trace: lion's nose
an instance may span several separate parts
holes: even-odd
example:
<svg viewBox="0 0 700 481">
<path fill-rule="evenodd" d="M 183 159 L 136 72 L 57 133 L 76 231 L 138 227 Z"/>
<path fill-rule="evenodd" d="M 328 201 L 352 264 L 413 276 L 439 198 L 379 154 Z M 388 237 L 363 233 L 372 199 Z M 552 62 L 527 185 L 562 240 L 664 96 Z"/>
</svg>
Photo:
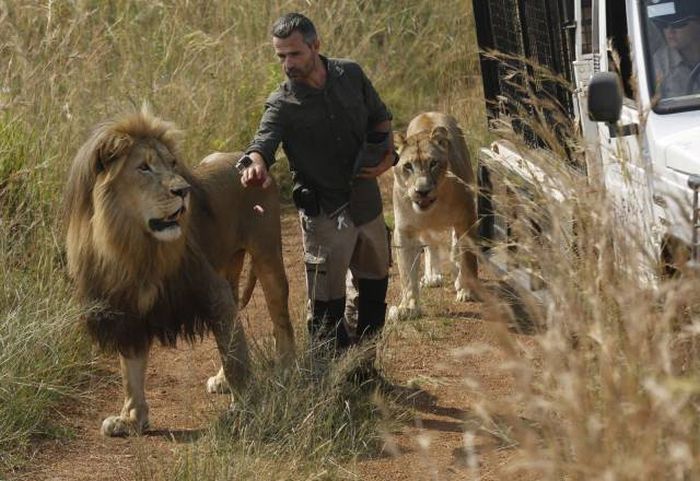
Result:
<svg viewBox="0 0 700 481">
<path fill-rule="evenodd" d="M 189 193 L 191 189 L 192 188 L 188 185 L 184 186 L 183 186 L 175 188 L 171 188 L 170 190 L 173 195 L 185 198 Z"/>
<path fill-rule="evenodd" d="M 426 197 L 430 193 L 430 189 L 429 188 L 427 189 L 416 189 L 416 193 L 421 197 Z"/>
</svg>

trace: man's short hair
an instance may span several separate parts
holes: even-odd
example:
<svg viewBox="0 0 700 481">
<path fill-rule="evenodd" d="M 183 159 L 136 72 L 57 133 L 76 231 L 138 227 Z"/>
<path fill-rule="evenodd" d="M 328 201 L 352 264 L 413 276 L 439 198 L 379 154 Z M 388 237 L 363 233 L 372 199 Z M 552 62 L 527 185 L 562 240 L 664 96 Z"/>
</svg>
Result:
<svg viewBox="0 0 700 481">
<path fill-rule="evenodd" d="M 314 25 L 309 18 L 300 13 L 292 12 L 282 16 L 275 21 L 272 27 L 272 35 L 277 38 L 284 39 L 288 38 L 293 32 L 297 31 L 301 33 L 305 43 L 309 45 L 317 39 L 317 33 Z"/>
</svg>

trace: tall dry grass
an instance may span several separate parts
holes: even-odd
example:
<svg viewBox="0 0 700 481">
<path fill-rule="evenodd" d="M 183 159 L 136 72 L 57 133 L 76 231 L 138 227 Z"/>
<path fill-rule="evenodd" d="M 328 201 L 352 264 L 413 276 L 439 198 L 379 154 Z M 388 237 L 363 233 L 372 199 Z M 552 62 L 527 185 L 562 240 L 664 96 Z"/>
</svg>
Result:
<svg viewBox="0 0 700 481">
<path fill-rule="evenodd" d="M 71 286 L 64 273 L 63 226 L 58 219 L 63 184 L 70 161 L 92 125 L 122 111 L 149 101 L 158 115 L 173 121 L 185 131 L 183 150 L 187 161 L 193 164 L 213 150 L 234 150 L 244 147 L 255 131 L 265 97 L 283 79 L 270 45 L 269 26 L 280 13 L 296 9 L 307 13 L 316 23 L 322 37 L 324 53 L 358 59 L 394 113 L 398 127 L 420 110 L 459 108 L 466 112 L 481 106 L 469 2 L 412 0 L 402 2 L 362 1 L 241 0 L 236 2 L 115 0 L 0 0 L 0 273 L 0 473 L 14 470 L 37 437 L 69 436 L 55 413 L 56 406 L 67 402 L 90 402 L 85 380 L 95 359 L 80 329 L 81 308 L 71 301 Z M 284 186 L 289 187 L 282 158 L 276 172 Z M 318 437 L 308 441 L 314 450 L 326 442 Z"/>
<path fill-rule="evenodd" d="M 93 358 L 79 330 L 80 307 L 73 305 L 63 266 L 62 227 L 56 220 L 67 165 L 90 126 L 122 109 L 148 100 L 158 113 L 186 130 L 184 152 L 191 163 L 212 151 L 241 148 L 253 134 L 265 96 L 282 79 L 266 34 L 271 22 L 282 11 L 301 9 L 317 22 L 327 53 L 360 59 L 402 126 L 418 111 L 436 109 L 454 113 L 461 120 L 472 146 L 485 143 L 470 3 L 456 0 L 385 2 L 373 0 L 196 2 L 184 0 L 146 2 L 137 0 L 13 1 L 0 1 L 0 397 L 0 472 L 14 469 L 35 436 L 67 436 L 53 412 L 57 403 L 78 399 Z M 509 217 L 518 242 L 510 252 L 512 264 L 524 266 L 549 286 L 549 298 L 543 303 L 526 300 L 518 310 L 490 291 L 483 291 L 485 316 L 500 333 L 498 349 L 507 354 L 502 373 L 518 381 L 509 402 L 494 402 L 485 391 L 474 388 L 481 401 L 472 407 L 484 420 L 476 432 L 498 428 L 502 440 L 519 454 L 509 468 L 537 479 L 688 480 L 699 478 L 698 383 L 696 347 L 698 278 L 692 273 L 650 284 L 636 276 L 641 244 L 616 216 L 602 189 L 557 157 L 531 154 L 546 179 L 531 186 L 531 196 L 522 195 L 520 181 L 500 172 L 515 196 L 497 192 L 495 198 Z M 304 366 L 288 374 L 274 372 L 261 353 L 256 386 L 237 415 L 216 425 L 200 444 L 182 454 L 175 468 L 159 467 L 153 476 L 173 479 L 288 478 L 292 479 L 349 477 L 342 464 L 371 448 L 381 424 L 374 403 L 340 383 L 310 384 Z M 523 323 L 523 310 L 538 327 L 532 335 L 537 348 L 528 350 L 511 331 Z M 468 359 L 489 346 L 467 346 L 457 354 Z M 477 462 L 473 462 L 472 479 L 481 479 Z M 565 197 L 552 197 L 551 181 Z M 467 445 L 471 458 L 478 460 L 480 452 Z M 545 134 L 549 126 L 534 126 Z"/>
<path fill-rule="evenodd" d="M 505 444 L 517 453 L 507 470 L 535 480 L 699 480 L 700 446 L 698 352 L 700 284 L 697 272 L 680 265 L 681 277 L 664 277 L 659 243 L 655 244 L 640 236 L 627 213 L 617 208 L 599 180 L 585 175 L 584 145 L 574 123 L 559 117 L 567 138 L 559 139 L 553 134 L 551 113 L 560 109 L 556 104 L 531 96 L 518 119 L 526 123 L 553 148 L 549 151 L 534 150 L 525 145 L 505 122 L 501 135 L 533 162 L 538 172 L 526 183 L 495 163 L 488 163 L 499 183 L 493 195 L 504 222 L 509 224 L 512 235 L 507 246 L 494 247 L 506 251 L 511 266 L 526 269 L 547 288 L 547 295 L 538 300 L 523 293 L 517 307 L 484 289 L 484 316 L 499 327 L 498 350 L 507 356 L 501 371 L 516 381 L 516 388 L 507 399 L 494 402 L 483 395 L 475 407 L 485 426 L 497 426 Z M 514 333 L 532 325 L 535 348 L 525 346 Z M 458 355 L 469 358 L 495 346 L 466 346 Z M 625 163 L 636 159 L 616 158 L 625 170 Z M 563 154 L 568 151 L 572 156 L 567 162 Z M 473 479 L 480 479 L 477 469 Z"/>
<path fill-rule="evenodd" d="M 536 168 L 528 184 L 494 162 L 488 164 L 498 185 L 493 194 L 501 222 L 508 222 L 512 234 L 507 243 L 492 246 L 506 255 L 510 266 L 526 269 L 539 285 L 547 287 L 547 293 L 538 299 L 523 291 L 508 294 L 486 282 L 481 292 L 484 319 L 498 335 L 496 344 L 469 345 L 455 351 L 462 370 L 488 351 L 496 351 L 506 359 L 493 368 L 515 383 L 512 392 L 496 399 L 470 375 L 463 386 L 476 400 L 470 410 L 481 420 L 465 422 L 465 461 L 473 479 L 594 480 L 698 480 L 700 449 L 698 351 L 700 284 L 698 273 L 680 266 L 682 277 L 664 277 L 659 255 L 615 206 L 599 181 L 585 174 L 584 146 L 574 121 L 556 113 L 561 107 L 533 96 L 520 112 L 519 121 L 527 123 L 550 146 L 548 151 L 530 149 L 507 125 L 500 125 L 500 136 L 511 141 L 511 147 L 528 157 Z M 256 469 L 264 478 L 274 478 L 279 464 L 255 450 L 243 453 L 234 440 L 219 433 L 200 446 L 209 449 L 184 456 L 176 471 L 178 479 L 255 478 Z M 353 478 L 352 471 L 326 469 L 328 460 L 335 460 L 330 452 L 316 464 L 286 473 L 296 479 L 319 477 L 327 479 Z M 473 440 L 484 434 L 499 438 L 499 449 L 511 451 L 507 466 L 480 466 L 489 453 Z M 552 128 L 553 120 L 559 124 L 560 138 Z M 265 447 L 279 453 L 278 446 L 272 442 Z M 350 457 L 358 451 L 337 449 Z M 651 283 L 647 268 L 656 267 Z M 523 333 L 534 342 L 522 343 Z M 618 161 L 623 165 L 632 159 L 621 157 Z"/>
</svg>

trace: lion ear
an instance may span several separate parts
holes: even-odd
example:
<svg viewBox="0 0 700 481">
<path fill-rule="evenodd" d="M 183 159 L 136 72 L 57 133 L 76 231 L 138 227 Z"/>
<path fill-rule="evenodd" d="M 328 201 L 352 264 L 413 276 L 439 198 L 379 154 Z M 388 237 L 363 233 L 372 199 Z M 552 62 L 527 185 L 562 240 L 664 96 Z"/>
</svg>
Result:
<svg viewBox="0 0 700 481">
<path fill-rule="evenodd" d="M 106 169 L 111 163 L 122 155 L 133 144 L 133 140 L 129 135 L 108 130 L 104 132 L 98 141 L 95 150 L 95 166 L 96 172 L 100 172 Z"/>
<path fill-rule="evenodd" d="M 132 143 L 132 139 L 127 135 L 116 132 L 106 125 L 97 129 L 79 149 L 72 163 L 69 173 L 63 201 L 64 216 L 68 221 L 76 214 L 75 218 L 85 215 L 92 209 L 91 195 L 98 175 L 108 167 Z M 78 215 L 77 211 L 83 213 Z"/>
<path fill-rule="evenodd" d="M 406 143 L 406 139 L 405 135 L 401 132 L 397 131 L 393 131 L 393 140 L 394 146 L 398 154 L 399 153 L 400 154 L 403 149 L 404 148 Z"/>
<path fill-rule="evenodd" d="M 444 149 L 447 149 L 449 146 L 449 133 L 447 129 L 443 126 L 437 126 L 432 129 L 430 136 L 430 141 L 437 144 Z"/>
</svg>

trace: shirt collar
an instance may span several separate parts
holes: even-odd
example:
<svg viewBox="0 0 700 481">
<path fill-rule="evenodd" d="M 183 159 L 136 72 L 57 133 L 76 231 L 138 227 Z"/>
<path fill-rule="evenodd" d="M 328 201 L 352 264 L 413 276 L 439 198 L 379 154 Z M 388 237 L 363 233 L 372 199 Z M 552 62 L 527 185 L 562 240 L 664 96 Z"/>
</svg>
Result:
<svg viewBox="0 0 700 481">
<path fill-rule="evenodd" d="M 304 98 L 321 92 L 329 88 L 334 83 L 337 78 L 341 77 L 344 73 L 343 67 L 337 60 L 320 55 L 321 60 L 326 68 L 327 75 L 326 82 L 323 88 L 319 89 L 314 88 L 303 83 L 294 83 L 287 79 L 284 84 L 285 86 L 285 90 L 293 94 L 299 98 Z"/>
<path fill-rule="evenodd" d="M 681 65 L 686 63 L 683 58 L 679 51 L 674 48 L 669 48 L 669 61 L 671 65 L 672 68 L 676 68 Z"/>
</svg>

